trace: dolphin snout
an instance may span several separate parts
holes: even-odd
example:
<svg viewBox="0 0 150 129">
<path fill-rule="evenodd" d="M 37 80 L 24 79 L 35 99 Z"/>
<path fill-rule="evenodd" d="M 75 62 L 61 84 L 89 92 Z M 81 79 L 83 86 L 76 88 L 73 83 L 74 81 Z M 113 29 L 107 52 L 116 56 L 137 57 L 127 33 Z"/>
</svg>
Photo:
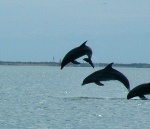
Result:
<svg viewBox="0 0 150 129">
<path fill-rule="evenodd" d="M 82 85 L 82 86 L 86 84 L 84 81 L 83 81 L 81 85 Z"/>
</svg>

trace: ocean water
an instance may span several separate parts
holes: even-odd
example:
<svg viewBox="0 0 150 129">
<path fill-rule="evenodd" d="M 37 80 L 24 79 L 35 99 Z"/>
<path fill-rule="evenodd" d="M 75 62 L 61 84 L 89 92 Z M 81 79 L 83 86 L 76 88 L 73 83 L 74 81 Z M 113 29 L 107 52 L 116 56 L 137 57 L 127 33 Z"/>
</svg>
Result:
<svg viewBox="0 0 150 129">
<path fill-rule="evenodd" d="M 126 100 L 127 93 L 127 89 L 123 85 L 123 84 L 117 81 L 102 82 L 106 85 L 101 87 L 94 84 L 90 84 L 83 86 L 81 86 L 83 80 L 86 76 L 99 69 L 102 69 L 102 67 L 92 68 L 70 67 L 66 67 L 62 70 L 60 70 L 60 67 L 32 66 L 0 66 L 0 129 L 146 129 L 150 128 L 150 112 L 149 114 L 150 106 L 150 100 L 140 100 L 138 97 L 131 100 Z M 150 69 L 144 68 L 122 68 L 116 67 L 116 69 L 120 71 L 126 75 L 130 82 L 131 89 L 136 86 L 143 83 L 150 82 Z"/>
</svg>

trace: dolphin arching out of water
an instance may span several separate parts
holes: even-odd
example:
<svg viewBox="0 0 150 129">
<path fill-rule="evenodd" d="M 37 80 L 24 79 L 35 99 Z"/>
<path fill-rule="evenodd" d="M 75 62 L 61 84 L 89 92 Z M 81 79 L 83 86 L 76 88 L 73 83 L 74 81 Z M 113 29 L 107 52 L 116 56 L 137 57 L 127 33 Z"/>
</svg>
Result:
<svg viewBox="0 0 150 129">
<path fill-rule="evenodd" d="M 130 99 L 137 96 L 144 100 L 148 99 L 143 95 L 150 94 L 150 83 L 143 83 L 145 84 L 141 84 L 137 86 L 130 91 L 127 96 L 127 99 Z"/>
<path fill-rule="evenodd" d="M 72 62 L 74 64 L 81 64 L 75 60 L 85 55 L 89 56 L 87 57 L 89 58 L 84 58 L 83 60 L 90 64 L 93 68 L 94 68 L 94 67 L 93 63 L 91 59 L 92 55 L 92 49 L 90 47 L 86 46 L 86 42 L 87 42 L 86 40 L 83 44 L 78 47 L 75 48 L 71 50 L 66 54 L 61 63 L 61 69 L 64 69 L 62 68 L 68 64 L 68 63 Z"/>
<path fill-rule="evenodd" d="M 104 68 L 105 69 L 99 70 L 91 74 L 84 79 L 82 85 L 84 85 L 90 83 L 94 83 L 100 86 L 101 86 L 105 85 L 100 82 L 101 81 L 106 81 L 113 80 L 117 80 L 124 84 L 124 85 L 128 90 L 129 92 L 130 90 L 130 85 L 128 80 L 125 75 L 124 75 L 120 72 L 112 68 L 113 63 L 111 63 Z"/>
</svg>

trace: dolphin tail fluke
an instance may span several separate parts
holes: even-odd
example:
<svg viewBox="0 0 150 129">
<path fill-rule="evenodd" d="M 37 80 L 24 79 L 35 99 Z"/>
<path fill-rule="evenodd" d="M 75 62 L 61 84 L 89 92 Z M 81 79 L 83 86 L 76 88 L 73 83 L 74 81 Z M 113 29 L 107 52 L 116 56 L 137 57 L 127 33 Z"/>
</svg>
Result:
<svg viewBox="0 0 150 129">
<path fill-rule="evenodd" d="M 94 69 L 94 67 L 93 63 L 91 59 L 92 58 L 84 58 L 83 60 L 90 64 Z"/>
<path fill-rule="evenodd" d="M 61 71 L 63 68 L 63 66 L 61 66 Z"/>
</svg>

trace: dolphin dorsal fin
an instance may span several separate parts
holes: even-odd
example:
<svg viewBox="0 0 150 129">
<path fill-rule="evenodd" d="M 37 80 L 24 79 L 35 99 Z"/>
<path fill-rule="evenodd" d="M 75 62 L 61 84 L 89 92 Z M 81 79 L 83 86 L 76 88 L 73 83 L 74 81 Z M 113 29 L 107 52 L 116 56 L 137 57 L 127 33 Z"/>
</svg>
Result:
<svg viewBox="0 0 150 129">
<path fill-rule="evenodd" d="M 104 69 L 112 69 L 112 65 L 115 63 L 111 63 L 107 65 Z"/>
<path fill-rule="evenodd" d="M 85 43 L 83 43 L 78 47 L 84 47 L 85 46 L 87 41 L 83 42 Z"/>
</svg>

